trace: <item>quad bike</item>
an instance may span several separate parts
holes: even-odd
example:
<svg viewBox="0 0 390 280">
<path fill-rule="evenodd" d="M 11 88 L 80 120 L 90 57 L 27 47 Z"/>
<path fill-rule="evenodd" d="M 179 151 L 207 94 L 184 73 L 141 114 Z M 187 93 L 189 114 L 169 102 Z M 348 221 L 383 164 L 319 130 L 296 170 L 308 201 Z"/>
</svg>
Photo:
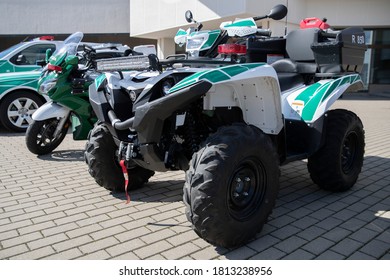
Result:
<svg viewBox="0 0 390 280">
<path fill-rule="evenodd" d="M 99 61 L 98 66 L 100 72 L 107 72 L 96 79 L 96 85 L 107 79 L 106 83 L 114 87 L 107 91 L 112 93 L 112 98 L 118 100 L 110 102 L 121 120 L 129 117 L 129 112 L 126 112 L 126 108 L 132 108 L 131 104 L 137 100 L 144 88 L 159 83 L 162 87 L 162 94 L 166 95 L 171 87 L 182 79 L 200 70 L 201 66 L 213 67 L 237 63 L 236 48 L 238 44 L 230 44 L 221 49 L 221 44 L 226 43 L 230 37 L 237 36 L 243 38 L 251 35 L 270 36 L 269 30 L 257 29 L 255 21 L 267 18 L 278 20 L 284 18 L 287 13 L 287 8 L 283 5 L 277 5 L 266 15 L 221 24 L 221 30 L 202 31 L 202 24 L 197 22 L 193 18 L 191 11 L 185 12 L 186 20 L 190 23 L 196 23 L 197 27 L 191 28 L 186 31 L 180 29 L 175 36 L 175 42 L 180 45 L 187 44 L 185 57 L 175 55 L 168 57 L 166 61 L 161 62 L 154 56 L 125 59 L 118 59 Z M 132 179 L 127 188 L 132 189 L 142 186 L 155 173 L 135 165 L 120 168 L 118 164 L 113 165 L 107 169 L 100 163 L 106 161 L 112 161 L 115 148 L 114 144 L 110 145 L 114 150 L 110 150 L 107 154 L 99 154 L 96 147 L 87 143 L 85 156 L 91 176 L 101 185 L 110 190 L 123 191 L 125 179 L 121 175 L 123 170 L 129 173 Z M 179 74 L 171 75 L 177 65 L 186 66 L 194 66 L 198 68 L 186 69 L 182 68 Z M 106 132 L 94 130 L 88 138 L 93 137 L 97 143 L 101 138 L 96 135 L 102 135 Z M 221 53 L 226 56 L 222 59 L 210 59 L 216 57 Z M 122 70 L 134 70 L 130 73 L 122 74 Z M 127 96 L 123 99 L 122 92 L 127 92 Z M 147 100 L 150 96 L 141 97 L 141 100 Z M 232 59 L 225 60 L 228 53 Z M 160 73 L 166 69 L 171 69 L 162 74 Z M 99 125 L 95 129 L 100 130 Z"/>
<path fill-rule="evenodd" d="M 74 140 L 85 140 L 88 134 L 97 119 L 89 103 L 88 94 L 88 87 L 99 74 L 95 71 L 96 61 L 98 59 L 122 56 L 132 51 L 128 47 L 117 44 L 82 44 L 83 52 L 78 51 L 80 43 L 83 37 L 82 32 L 76 32 L 68 37 L 64 42 L 64 46 L 51 55 L 50 49 L 47 56 L 48 65 L 42 70 L 41 77 L 38 82 L 38 90 L 40 94 L 47 95 L 51 100 L 39 108 L 32 116 L 33 121 L 29 126 L 26 132 L 26 143 L 29 150 L 33 153 L 39 155 L 50 153 L 61 143 L 65 136 L 70 125 L 72 125 Z"/>
<path fill-rule="evenodd" d="M 275 20 L 282 20 L 287 14 L 287 7 L 281 4 L 273 7 L 267 15 L 240 19 L 234 21 L 224 22 L 220 24 L 220 29 L 212 30 L 202 30 L 203 24 L 194 20 L 191 10 L 186 11 L 185 16 L 187 22 L 196 24 L 196 27 L 191 27 L 186 30 L 179 29 L 174 38 L 175 43 L 182 47 L 186 43 L 186 51 L 185 58 L 215 58 L 219 56 L 224 59 L 228 58 L 238 62 L 251 62 L 249 57 L 246 56 L 247 52 L 253 52 L 254 42 L 262 41 L 261 47 L 264 52 L 267 48 L 267 55 L 282 55 L 284 58 L 285 49 L 285 45 L 282 45 L 277 49 L 269 47 L 280 43 L 278 37 L 272 38 L 270 29 L 262 29 L 257 27 L 256 21 L 268 18 Z M 266 62 L 267 57 L 265 56 L 261 57 L 261 62 Z M 268 46 L 264 44 L 266 38 Z M 256 61 L 260 61 L 260 57 L 257 57 Z"/>
<path fill-rule="evenodd" d="M 333 103 L 344 93 L 361 89 L 362 83 L 359 73 L 362 69 L 365 46 L 363 29 L 349 28 L 336 32 L 329 32 L 316 28 L 308 28 L 289 32 L 284 39 L 287 58 L 278 60 L 271 65 L 259 62 L 214 66 L 220 62 L 211 61 L 205 68 L 191 68 L 145 56 L 127 59 L 130 68 L 149 69 L 160 73 L 149 78 L 126 80 L 110 74 L 99 76 L 89 88 L 90 103 L 99 121 L 90 133 L 86 146 L 85 157 L 90 173 L 99 184 L 110 190 L 119 191 L 140 187 L 157 171 L 186 170 L 183 199 L 186 207 L 186 215 L 198 236 L 213 244 L 232 248 L 248 241 L 262 228 L 274 206 L 279 187 L 280 166 L 296 160 L 308 159 L 308 172 L 314 182 L 322 189 L 337 192 L 348 190 L 354 185 L 362 168 L 365 142 L 362 122 L 357 115 L 344 109 L 329 110 Z M 265 40 L 259 40 L 249 58 L 253 62 L 267 54 L 270 43 Z M 190 58 L 184 63 L 192 64 Z"/>
</svg>

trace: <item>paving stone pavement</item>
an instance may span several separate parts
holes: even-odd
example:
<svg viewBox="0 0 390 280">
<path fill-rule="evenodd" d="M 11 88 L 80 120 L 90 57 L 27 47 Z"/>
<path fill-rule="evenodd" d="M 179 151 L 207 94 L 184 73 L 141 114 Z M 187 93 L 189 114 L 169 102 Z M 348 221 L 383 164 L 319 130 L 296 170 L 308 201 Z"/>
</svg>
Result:
<svg viewBox="0 0 390 280">
<path fill-rule="evenodd" d="M 352 110 L 360 116 L 365 127 L 366 137 L 366 151 L 363 169 L 358 181 L 352 189 L 344 193 L 330 193 L 319 189 L 311 180 L 308 174 L 305 160 L 291 163 L 281 168 L 281 186 L 275 208 L 268 222 L 254 240 L 239 248 L 230 250 L 213 246 L 198 237 L 192 230 L 185 217 L 182 199 L 183 172 L 157 173 L 144 188 L 131 193 L 132 203 L 126 206 L 124 194 L 113 194 L 97 185 L 87 172 L 87 167 L 83 160 L 84 141 L 73 141 L 70 133 L 52 155 L 36 156 L 27 150 L 23 133 L 11 133 L 0 127 L 0 259 L 207 259 L 293 259 L 297 260 L 320 259 L 385 259 L 390 260 L 390 100 L 357 95 L 339 100 L 335 106 Z"/>
</svg>

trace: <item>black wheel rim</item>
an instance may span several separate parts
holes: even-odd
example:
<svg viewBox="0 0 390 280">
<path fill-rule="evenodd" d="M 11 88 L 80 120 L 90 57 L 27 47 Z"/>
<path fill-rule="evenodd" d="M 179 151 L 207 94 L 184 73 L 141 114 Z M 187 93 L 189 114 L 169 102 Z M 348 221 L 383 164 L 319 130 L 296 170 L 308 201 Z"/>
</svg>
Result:
<svg viewBox="0 0 390 280">
<path fill-rule="evenodd" d="M 348 174 L 353 169 L 357 150 L 357 144 L 358 138 L 356 133 L 354 132 L 350 132 L 346 137 L 343 144 L 341 156 L 341 163 L 342 169 L 345 174 Z"/>
<path fill-rule="evenodd" d="M 44 123 L 40 131 L 37 136 L 37 141 L 38 145 L 43 147 L 46 146 L 50 145 L 56 138 L 54 138 L 54 133 L 55 131 L 59 121 L 53 119 L 46 123 Z M 57 136 L 60 137 L 62 133 L 62 132 Z"/>
<path fill-rule="evenodd" d="M 244 221 L 250 218 L 257 210 L 260 207 L 263 200 L 266 188 L 266 174 L 264 166 L 259 161 L 252 159 L 246 159 L 238 165 L 229 181 L 228 208 L 230 214 L 235 220 Z"/>
</svg>

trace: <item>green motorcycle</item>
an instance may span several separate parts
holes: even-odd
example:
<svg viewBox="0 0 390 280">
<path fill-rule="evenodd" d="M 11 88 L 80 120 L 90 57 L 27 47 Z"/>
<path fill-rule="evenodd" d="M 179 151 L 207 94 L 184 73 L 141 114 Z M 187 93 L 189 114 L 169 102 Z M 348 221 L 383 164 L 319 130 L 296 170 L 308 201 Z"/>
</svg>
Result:
<svg viewBox="0 0 390 280">
<path fill-rule="evenodd" d="M 79 46 L 84 34 L 80 32 L 76 32 L 67 38 L 63 47 L 52 54 L 48 50 L 46 58 L 48 63 L 42 71 L 41 77 L 38 82 L 38 90 L 40 94 L 47 95 L 51 100 L 39 108 L 32 116 L 33 121 L 29 126 L 26 132 L 26 144 L 29 151 L 40 156 L 51 152 L 58 147 L 66 135 L 69 127 L 72 126 L 73 136 L 73 140 L 82 140 L 86 139 L 89 132 L 92 128 L 97 119 L 90 105 L 88 95 L 88 87 L 99 74 L 95 70 L 96 59 L 123 56 L 124 52 L 106 46 L 100 45 L 105 50 L 97 51 L 98 45 L 83 44 L 83 46 Z"/>
</svg>

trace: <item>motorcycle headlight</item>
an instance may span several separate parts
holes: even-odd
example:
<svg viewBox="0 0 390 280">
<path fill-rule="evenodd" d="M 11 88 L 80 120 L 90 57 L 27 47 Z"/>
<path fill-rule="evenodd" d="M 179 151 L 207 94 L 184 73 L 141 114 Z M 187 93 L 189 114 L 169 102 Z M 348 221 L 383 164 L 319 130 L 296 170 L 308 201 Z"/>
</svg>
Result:
<svg viewBox="0 0 390 280">
<path fill-rule="evenodd" d="M 48 94 L 48 92 L 56 86 L 57 80 L 58 79 L 52 79 L 48 80 L 45 80 L 39 87 L 39 92 L 42 94 Z"/>
</svg>

